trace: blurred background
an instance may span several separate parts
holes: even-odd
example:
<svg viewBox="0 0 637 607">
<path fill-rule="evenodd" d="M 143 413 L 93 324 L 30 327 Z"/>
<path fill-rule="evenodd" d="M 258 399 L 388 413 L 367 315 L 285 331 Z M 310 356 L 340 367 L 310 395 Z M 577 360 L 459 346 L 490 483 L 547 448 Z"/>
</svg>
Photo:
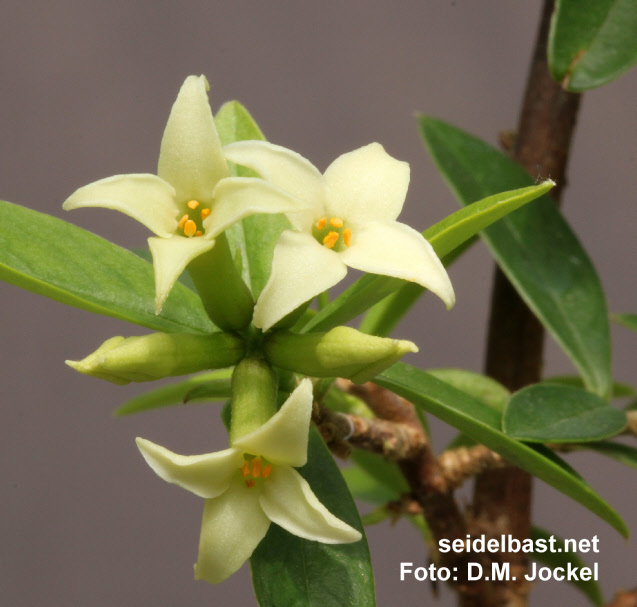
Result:
<svg viewBox="0 0 637 607">
<path fill-rule="evenodd" d="M 119 213 L 92 209 L 65 214 L 60 204 L 79 186 L 116 173 L 154 172 L 165 122 L 180 85 L 188 74 L 206 74 L 211 84 L 210 98 L 214 111 L 226 100 L 238 99 L 248 107 L 270 140 L 300 152 L 323 171 L 336 156 L 373 141 L 381 142 L 390 154 L 411 164 L 412 181 L 402 220 L 422 230 L 458 208 L 419 141 L 414 115 L 419 112 L 441 118 L 496 144 L 499 131 L 516 127 L 541 2 L 447 0 L 271 2 L 67 1 L 47 2 L 4 2 L 0 24 L 0 198 L 66 219 L 126 247 L 144 246 L 147 229 Z M 83 358 L 110 336 L 143 334 L 143 328 L 73 309 L 0 282 L 0 462 L 0 594 L 3 604 L 19 607 L 37 605 L 253 605 L 248 567 L 218 587 L 193 581 L 202 501 L 158 479 L 141 459 L 132 439 L 140 435 L 181 453 L 201 453 L 226 447 L 217 404 L 168 409 L 114 421 L 111 410 L 150 385 L 115 386 L 74 373 L 63 360 Z M 608 85 L 585 94 L 576 133 L 563 209 L 599 271 L 613 312 L 637 312 L 636 271 L 637 70 Z M 481 243 L 450 269 L 458 303 L 451 313 L 434 297 L 423 298 L 395 334 L 415 341 L 421 349 L 409 362 L 425 367 L 459 367 L 481 371 L 493 263 Z M 607 599 L 620 587 L 634 587 L 637 543 L 621 539 L 610 527 L 551 488 L 536 483 L 535 523 L 568 538 L 600 537 L 600 578 Z M 443 587 L 437 604 L 427 582 L 399 582 L 400 562 L 427 563 L 424 547 L 413 527 L 403 521 L 367 529 L 377 580 L 378 605 L 422 605 L 454 605 L 453 596 Z M 637 530 L 635 471 L 579 453 L 568 459 Z M 614 326 L 615 377 L 634 384 L 637 336 Z M 531 605 L 584 604 L 585 599 L 565 583 L 541 582 L 532 596 Z M 572 366 L 549 339 L 545 374 L 573 373 Z M 442 424 L 435 425 L 436 447 L 441 448 L 453 433 Z M 25 238 L 37 238 L 28 225 L 19 226 Z"/>
</svg>

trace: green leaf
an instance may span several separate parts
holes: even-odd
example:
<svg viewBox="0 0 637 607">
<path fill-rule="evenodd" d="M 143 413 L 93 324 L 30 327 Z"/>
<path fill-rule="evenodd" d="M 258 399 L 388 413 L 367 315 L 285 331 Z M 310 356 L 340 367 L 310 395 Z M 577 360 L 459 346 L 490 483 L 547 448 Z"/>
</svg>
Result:
<svg viewBox="0 0 637 607">
<path fill-rule="evenodd" d="M 232 370 L 222 369 L 195 375 L 185 380 L 152 390 L 132 398 L 116 409 L 113 414 L 118 417 L 169 406 L 184 404 L 185 399 L 190 395 L 189 402 L 208 402 L 212 400 L 222 400 L 230 396 L 230 379 Z M 203 394 L 193 397 L 192 390 L 208 382 L 216 382 L 217 395 Z"/>
<path fill-rule="evenodd" d="M 586 450 L 591 450 L 611 458 L 623 464 L 637 469 L 637 449 L 625 444 L 609 441 L 601 441 L 603 442 L 591 443 L 583 446 Z"/>
<path fill-rule="evenodd" d="M 368 472 L 357 466 L 351 466 L 342 470 L 342 473 L 350 492 L 355 499 L 367 502 L 376 505 L 382 505 L 395 500 L 399 499 L 400 495 L 380 483 L 371 475 Z"/>
<path fill-rule="evenodd" d="M 611 319 L 617 323 L 622 325 L 634 331 L 637 331 L 637 314 L 615 314 L 611 316 Z"/>
<path fill-rule="evenodd" d="M 179 283 L 174 286 L 159 316 L 154 313 L 155 286 L 152 265 L 130 252 L 91 233 L 57 218 L 6 202 L 0 202 L 0 279 L 24 289 L 91 312 L 117 318 L 162 332 L 212 332 L 215 328 L 208 318 L 197 295 Z M 14 226 L 28 226 L 27 232 L 16 230 Z"/>
<path fill-rule="evenodd" d="M 536 384 L 522 389 L 513 395 L 505 408 L 502 421 L 503 429 L 507 434 L 520 440 L 535 442 L 584 442 L 597 441 L 617 435 L 626 428 L 626 415 L 624 411 L 611 407 L 603 398 L 582 389 L 565 386 L 546 384 Z"/>
<path fill-rule="evenodd" d="M 283 214 L 259 214 L 247 217 L 241 222 L 249 280 L 254 298 L 257 299 L 269 277 L 274 248 L 282 232 L 290 227 L 288 220 Z M 263 133 L 245 107 L 235 100 L 224 104 L 220 109 L 215 119 L 216 125 L 223 145 L 242 140 L 265 140 Z M 255 176 L 253 172 L 243 167 L 233 166 L 233 172 L 240 176 Z"/>
<path fill-rule="evenodd" d="M 368 547 L 358 513 L 341 474 L 316 429 L 312 427 L 308 455 L 308 463 L 298 470 L 305 478 L 320 501 L 336 516 L 363 533 L 363 540 L 351 544 L 331 545 L 306 540 L 290 534 L 276 524 L 272 524 L 266 536 L 259 545 L 250 559 L 254 587 L 260 607 L 279 607 L 286 605 L 297 607 L 341 607 L 345 605 L 355 605 L 359 607 L 371 607 L 375 606 L 373 575 Z"/>
<path fill-rule="evenodd" d="M 461 369 L 444 369 L 428 369 L 427 373 L 451 385 L 455 388 L 486 404 L 497 411 L 502 412 L 510 397 L 510 391 L 497 381 L 487 376 L 477 373 Z"/>
<path fill-rule="evenodd" d="M 573 567 L 579 568 L 588 566 L 579 557 L 576 552 L 567 552 L 564 540 L 558 536 L 538 527 L 534 526 L 531 529 L 531 538 L 537 547 L 538 540 L 541 540 L 544 545 L 554 547 L 544 552 L 538 552 L 537 550 L 530 554 L 531 558 L 539 563 L 552 569 L 560 567 L 566 570 L 569 564 Z M 574 580 L 567 580 L 571 583 L 579 590 L 595 605 L 602 605 L 603 601 L 603 597 L 598 583 L 594 580 L 581 580 L 576 577 Z M 549 543 L 553 537 L 553 544 Z"/>
<path fill-rule="evenodd" d="M 543 379 L 542 383 L 556 384 L 584 389 L 585 389 L 585 385 L 581 377 L 574 375 L 559 375 Z M 633 396 L 637 393 L 634 387 L 627 384 L 615 381 L 611 385 L 611 398 L 623 398 Z"/>
<path fill-rule="evenodd" d="M 637 5 L 634 0 L 557 0 L 549 34 L 548 53 L 550 71 L 554 79 L 562 84 L 566 90 L 578 92 L 602 85 L 614 79 L 637 63 Z"/>
<path fill-rule="evenodd" d="M 416 407 L 424 409 L 484 445 L 502 455 L 506 460 L 530 473 L 584 506 L 611 525 L 624 536 L 628 536 L 628 530 L 623 520 L 609 505 L 558 456 L 541 446 L 533 447 L 513 439 L 500 430 L 500 413 L 423 371 L 403 363 L 397 363 L 374 380 L 378 384 L 389 389 L 413 403 Z"/>
<path fill-rule="evenodd" d="M 430 243 L 438 256 L 443 259 L 472 238 L 478 232 L 511 212 L 541 195 L 553 187 L 551 181 L 538 185 L 492 195 L 454 213 L 425 231 L 423 235 Z M 403 293 L 413 301 L 426 289 L 396 278 L 367 274 L 360 279 L 339 296 L 320 310 L 303 331 L 322 331 L 347 322 L 389 295 L 405 287 Z M 360 329 L 367 333 L 375 334 L 375 327 Z"/>
<path fill-rule="evenodd" d="M 608 316 L 603 290 L 591 261 L 552 200 L 544 195 L 532 205 L 522 208 L 485 230 L 482 235 L 500 267 L 527 304 L 577 367 L 588 389 L 603 396 L 607 395 L 611 386 L 610 343 Z M 422 136 L 440 171 L 454 193 L 463 204 L 498 191 L 523 186 L 532 182 L 528 174 L 510 158 L 478 139 L 444 122 L 424 117 L 420 119 Z"/>
</svg>

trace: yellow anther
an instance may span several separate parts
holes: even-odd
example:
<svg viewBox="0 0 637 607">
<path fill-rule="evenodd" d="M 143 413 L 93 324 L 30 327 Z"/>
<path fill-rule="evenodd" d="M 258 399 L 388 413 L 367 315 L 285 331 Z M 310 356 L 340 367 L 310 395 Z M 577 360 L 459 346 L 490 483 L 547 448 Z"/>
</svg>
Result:
<svg viewBox="0 0 637 607">
<path fill-rule="evenodd" d="M 321 218 L 317 223 L 317 227 L 320 231 L 321 230 L 327 225 L 327 219 L 325 218 Z"/>
<path fill-rule="evenodd" d="M 208 217 L 211 213 L 211 209 L 209 208 L 202 208 L 201 212 L 201 216 L 202 220 Z"/>
<path fill-rule="evenodd" d="M 183 229 L 185 224 L 189 219 L 189 218 L 188 214 L 185 214 L 180 220 L 178 225 L 180 229 Z"/>
<path fill-rule="evenodd" d="M 349 229 L 344 229 L 342 234 L 344 242 L 347 247 L 349 247 L 351 243 L 351 235 L 352 237 L 351 229 L 347 228 Z"/>
<path fill-rule="evenodd" d="M 194 236 L 197 230 L 197 226 L 193 220 L 188 219 L 185 223 L 183 230 L 184 230 L 184 234 L 188 237 L 190 237 Z"/>
<path fill-rule="evenodd" d="M 332 227 L 339 228 L 343 227 L 343 220 L 339 218 L 331 218 L 330 220 L 330 224 Z"/>
<path fill-rule="evenodd" d="M 260 457 L 257 457 L 252 460 L 252 475 L 254 478 L 258 478 L 261 474 L 262 465 L 262 461 Z"/>
<path fill-rule="evenodd" d="M 327 236 L 323 239 L 323 243 L 326 247 L 330 249 L 334 247 L 339 237 L 338 233 L 334 231 L 330 231 Z"/>
<path fill-rule="evenodd" d="M 253 479 L 246 479 L 245 483 L 248 488 L 250 488 L 254 487 L 256 481 Z"/>
<path fill-rule="evenodd" d="M 264 466 L 261 472 L 261 475 L 264 479 L 268 477 L 272 472 L 273 468 L 272 464 L 266 464 L 268 465 Z"/>
<path fill-rule="evenodd" d="M 246 460 L 244 460 L 244 464 L 241 468 L 241 473 L 244 478 L 247 478 L 250 474 L 250 463 Z"/>
<path fill-rule="evenodd" d="M 187 204 L 188 207 L 193 210 L 197 208 L 199 206 L 199 202 L 196 200 L 190 200 Z"/>
<path fill-rule="evenodd" d="M 200 230 L 199 230 L 195 233 L 195 237 L 198 237 L 203 235 L 203 232 Z"/>
</svg>

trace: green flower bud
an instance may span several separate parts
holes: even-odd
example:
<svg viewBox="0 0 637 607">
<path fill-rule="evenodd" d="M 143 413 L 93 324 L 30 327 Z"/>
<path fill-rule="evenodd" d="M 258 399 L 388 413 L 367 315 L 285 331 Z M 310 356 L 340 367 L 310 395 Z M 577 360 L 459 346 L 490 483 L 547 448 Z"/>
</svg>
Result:
<svg viewBox="0 0 637 607">
<path fill-rule="evenodd" d="M 122 385 L 132 382 L 140 382 L 156 380 L 164 377 L 188 374 L 208 369 L 229 367 L 237 363 L 244 354 L 245 347 L 243 341 L 235 335 L 220 332 L 208 335 L 155 333 L 150 335 L 125 338 L 120 336 L 111 338 L 105 342 L 94 352 L 81 361 L 66 361 L 67 364 L 79 372 Z"/>
<path fill-rule="evenodd" d="M 231 387 L 232 394 L 231 409 L 230 437 L 231 443 L 262 426 L 277 412 L 277 377 L 268 363 L 262 360 L 251 358 L 245 358 L 234 368 Z"/>
<path fill-rule="evenodd" d="M 295 334 L 285 331 L 274 332 L 265 338 L 264 347 L 268 360 L 275 366 L 290 370 L 313 377 L 338 377 L 347 378 L 357 383 L 363 383 L 370 380 L 397 361 L 406 353 L 419 351 L 417 346 L 410 341 L 382 338 L 368 335 L 347 327 L 337 327 L 326 333 Z"/>
</svg>

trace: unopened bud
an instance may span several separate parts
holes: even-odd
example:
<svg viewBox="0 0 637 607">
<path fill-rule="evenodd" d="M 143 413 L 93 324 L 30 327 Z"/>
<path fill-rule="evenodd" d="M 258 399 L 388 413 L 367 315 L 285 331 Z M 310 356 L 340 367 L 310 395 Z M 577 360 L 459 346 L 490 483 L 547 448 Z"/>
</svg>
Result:
<svg viewBox="0 0 637 607">
<path fill-rule="evenodd" d="M 144 336 L 130 337 L 114 337 L 106 341 L 94 352 L 81 361 L 66 361 L 67 364 L 79 372 L 122 385 L 132 382 L 140 382 L 156 380 L 164 377 L 188 374 L 204 370 L 228 367 L 234 365 L 242 358 L 245 348 L 242 340 L 237 336 L 227 333 L 220 332 L 208 335 L 156 333 Z"/>
<path fill-rule="evenodd" d="M 350 379 L 356 383 L 363 383 L 370 380 L 397 361 L 406 353 L 418 351 L 417 345 L 409 341 L 370 336 L 348 327 L 337 327 L 325 333 L 296 334 L 285 331 L 274 332 L 265 339 L 264 347 L 268 360 L 275 366 L 290 370 L 313 377 L 340 377 Z"/>
</svg>

